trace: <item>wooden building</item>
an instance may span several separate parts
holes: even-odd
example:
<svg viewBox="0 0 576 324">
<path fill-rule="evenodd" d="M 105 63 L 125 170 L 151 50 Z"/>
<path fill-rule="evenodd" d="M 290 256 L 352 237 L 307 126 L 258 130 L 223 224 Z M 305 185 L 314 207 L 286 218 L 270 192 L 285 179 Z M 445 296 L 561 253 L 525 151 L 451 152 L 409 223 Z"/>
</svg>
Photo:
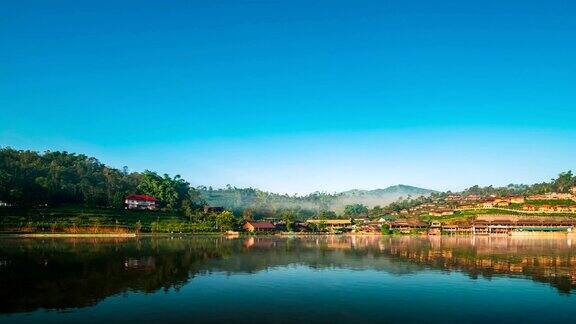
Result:
<svg viewBox="0 0 576 324">
<path fill-rule="evenodd" d="M 325 226 L 327 229 L 334 230 L 352 229 L 353 224 L 351 219 L 324 219 L 326 220 L 318 219 L 310 219 L 305 222 L 308 224 L 314 224 L 317 226 Z"/>
<path fill-rule="evenodd" d="M 275 227 L 272 223 L 263 221 L 247 221 L 243 226 L 243 227 L 246 231 L 253 232 L 271 232 L 275 231 Z"/>
</svg>

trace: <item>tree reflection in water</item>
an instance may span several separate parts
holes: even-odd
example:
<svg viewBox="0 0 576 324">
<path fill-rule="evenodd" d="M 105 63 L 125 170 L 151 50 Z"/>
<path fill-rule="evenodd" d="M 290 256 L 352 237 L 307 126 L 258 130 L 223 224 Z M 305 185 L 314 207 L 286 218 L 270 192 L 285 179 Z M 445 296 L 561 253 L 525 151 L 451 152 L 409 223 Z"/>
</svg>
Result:
<svg viewBox="0 0 576 324">
<path fill-rule="evenodd" d="M 253 273 L 270 268 L 297 264 L 316 269 L 339 268 L 354 270 L 370 269 L 400 275 L 433 269 L 465 272 L 471 277 L 514 276 L 548 283 L 564 293 L 570 293 L 576 282 L 576 254 L 570 237 L 449 237 L 445 236 L 423 237 L 395 236 L 306 236 L 294 238 L 276 237 L 253 237 L 230 239 L 214 236 L 187 236 L 175 237 L 162 236 L 133 238 L 34 238 L 0 238 L 0 313 L 11 313 L 32 311 L 40 308 L 57 310 L 90 306 L 110 296 L 129 291 L 149 293 L 161 290 L 178 289 L 197 276 L 212 272 L 239 273 Z"/>
</svg>

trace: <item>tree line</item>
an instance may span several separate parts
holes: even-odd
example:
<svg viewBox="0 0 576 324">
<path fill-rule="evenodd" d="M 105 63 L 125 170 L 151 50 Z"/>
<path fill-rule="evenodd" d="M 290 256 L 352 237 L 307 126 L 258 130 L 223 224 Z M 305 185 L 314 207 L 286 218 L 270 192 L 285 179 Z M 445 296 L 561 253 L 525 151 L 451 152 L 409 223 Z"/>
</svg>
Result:
<svg viewBox="0 0 576 324">
<path fill-rule="evenodd" d="M 222 189 L 214 189 L 202 186 L 195 188 L 179 176 L 160 175 L 152 171 L 136 172 L 129 172 L 127 167 L 118 169 L 107 166 L 95 158 L 80 154 L 47 151 L 42 153 L 28 150 L 17 150 L 10 148 L 0 148 L 0 201 L 24 207 L 33 207 L 43 205 L 57 206 L 65 204 L 81 204 L 97 207 L 124 208 L 124 199 L 127 195 L 137 193 L 157 197 L 161 209 L 180 211 L 193 222 L 210 222 L 221 228 L 227 227 L 231 220 L 230 215 L 208 218 L 200 212 L 200 208 L 208 202 L 216 206 L 224 206 L 237 218 L 246 220 L 270 218 L 283 219 L 288 223 L 309 218 L 362 217 L 376 218 L 443 197 L 451 192 L 433 193 L 428 197 L 402 198 L 386 206 L 377 206 L 370 209 L 360 204 L 346 205 L 342 214 L 337 215 L 329 207 L 340 195 L 316 192 L 305 196 L 275 194 L 251 188 L 239 188 L 228 186 Z M 539 194 L 549 192 L 569 192 L 576 183 L 576 178 L 570 170 L 560 174 L 549 182 L 538 183 L 531 185 L 509 185 L 505 187 L 486 187 L 474 186 L 464 190 L 461 194 L 494 195 L 504 196 L 515 194 Z"/>
<path fill-rule="evenodd" d="M 521 184 L 512 184 L 502 187 L 497 187 L 489 186 L 481 187 L 477 185 L 468 188 L 461 193 L 463 194 L 472 194 L 485 196 L 492 195 L 500 196 L 517 195 L 524 195 L 543 194 L 552 192 L 563 193 L 569 193 L 572 188 L 576 185 L 576 176 L 570 171 L 560 173 L 557 177 L 547 182 L 536 183 L 531 185 Z"/>
<path fill-rule="evenodd" d="M 43 153 L 26 150 L 17 150 L 10 148 L 1 148 L 0 153 L 0 201 L 24 207 L 33 207 L 42 205 L 83 204 L 98 207 L 107 207 L 122 208 L 124 204 L 124 199 L 127 195 L 137 193 L 150 195 L 158 198 L 162 208 L 173 210 L 178 209 L 192 208 L 200 204 L 198 191 L 193 188 L 179 176 L 159 175 L 153 171 L 137 172 L 128 172 L 127 166 L 120 170 L 105 165 L 95 158 L 80 154 L 47 151 Z"/>
</svg>

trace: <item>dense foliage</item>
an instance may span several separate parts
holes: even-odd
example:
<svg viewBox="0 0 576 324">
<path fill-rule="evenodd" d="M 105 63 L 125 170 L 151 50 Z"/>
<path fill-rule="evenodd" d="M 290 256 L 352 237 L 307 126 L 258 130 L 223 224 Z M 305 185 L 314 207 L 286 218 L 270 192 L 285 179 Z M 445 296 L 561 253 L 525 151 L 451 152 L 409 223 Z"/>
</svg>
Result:
<svg viewBox="0 0 576 324">
<path fill-rule="evenodd" d="M 184 203 L 187 207 L 196 203 L 199 195 L 189 184 L 178 176 L 172 178 L 167 175 L 161 176 L 148 170 L 143 173 L 129 172 L 126 167 L 122 170 L 115 169 L 102 164 L 96 158 L 64 152 L 46 152 L 42 154 L 32 151 L 19 151 L 9 148 L 2 148 L 0 152 L 0 201 L 22 206 L 56 205 L 69 204 L 84 204 L 94 206 L 122 208 L 125 197 L 129 194 L 138 193 L 146 194 L 156 197 L 165 209 L 180 209 Z"/>
<path fill-rule="evenodd" d="M 157 198 L 161 210 L 171 212 L 172 218 L 167 217 L 163 220 L 155 216 L 142 219 L 143 230 L 156 231 L 221 231 L 238 229 L 245 220 L 274 219 L 283 220 L 288 229 L 292 229 L 296 221 L 314 217 L 324 219 L 340 217 L 351 218 L 369 218 L 374 219 L 401 212 L 423 203 L 442 199 L 451 192 L 440 193 L 408 186 L 395 186 L 385 189 L 366 191 L 355 190 L 338 194 L 314 193 L 304 196 L 271 193 L 251 188 L 238 188 L 230 186 L 220 189 L 202 187 L 194 188 L 179 176 L 160 175 L 151 171 L 131 172 L 125 167 L 121 170 L 106 166 L 95 158 L 66 152 L 48 152 L 21 151 L 3 147 L 0 151 L 0 201 L 23 207 L 76 205 L 122 209 L 125 196 L 132 194 L 147 194 Z M 530 185 L 509 185 L 505 187 L 486 187 L 474 186 L 464 190 L 462 194 L 490 195 L 539 194 L 550 192 L 567 193 L 576 185 L 576 176 L 570 170 L 547 182 Z M 222 213 L 203 213 L 201 207 L 205 204 L 224 207 L 229 211 Z M 26 220 L 32 225 L 43 227 L 47 225 L 43 215 L 40 220 Z M 391 197 L 399 197 L 394 201 L 379 206 L 372 203 Z M 129 224 L 120 224 L 136 228 L 135 220 Z M 83 220 L 75 223 L 82 224 L 90 222 Z M 370 207 L 360 202 L 371 203 Z M 415 195 L 419 193 L 429 193 L 426 195 Z M 407 196 L 400 195 L 409 192 Z"/>
<path fill-rule="evenodd" d="M 531 194 L 542 194 L 551 192 L 566 193 L 570 192 L 572 187 L 576 186 L 576 176 L 573 175 L 572 171 L 567 171 L 559 174 L 557 178 L 553 179 L 549 182 L 536 183 L 531 185 L 519 184 L 510 184 L 505 187 L 495 187 L 491 186 L 483 187 L 476 185 L 463 191 L 463 194 L 488 195 L 504 196 L 518 194 L 530 195 Z"/>
</svg>

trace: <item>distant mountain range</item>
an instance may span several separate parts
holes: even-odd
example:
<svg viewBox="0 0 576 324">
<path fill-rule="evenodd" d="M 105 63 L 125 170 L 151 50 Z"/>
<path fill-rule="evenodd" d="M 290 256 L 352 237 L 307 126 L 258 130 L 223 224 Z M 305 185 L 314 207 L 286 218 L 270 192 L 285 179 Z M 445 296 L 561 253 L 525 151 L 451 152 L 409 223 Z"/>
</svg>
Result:
<svg viewBox="0 0 576 324">
<path fill-rule="evenodd" d="M 370 208 L 378 205 L 385 206 L 402 198 L 427 196 L 436 191 L 405 185 L 396 185 L 384 189 L 366 190 L 351 190 L 335 194 L 319 193 L 314 193 L 304 196 L 291 196 L 265 192 L 257 189 L 249 188 L 232 188 L 212 190 L 206 189 L 200 189 L 201 197 L 210 205 L 215 206 L 221 206 L 230 209 L 237 209 L 252 208 L 259 209 L 268 207 L 275 208 L 299 208 L 317 210 L 325 209 L 339 212 L 343 210 L 346 205 L 355 204 L 362 204 Z"/>
<path fill-rule="evenodd" d="M 382 189 L 366 190 L 351 190 L 343 192 L 338 196 L 337 205 L 344 206 L 350 204 L 356 204 L 356 203 L 365 205 L 370 208 L 378 205 L 383 206 L 387 205 L 402 198 L 407 198 L 409 197 L 414 198 L 422 196 L 427 196 L 436 191 L 402 184 Z"/>
</svg>

